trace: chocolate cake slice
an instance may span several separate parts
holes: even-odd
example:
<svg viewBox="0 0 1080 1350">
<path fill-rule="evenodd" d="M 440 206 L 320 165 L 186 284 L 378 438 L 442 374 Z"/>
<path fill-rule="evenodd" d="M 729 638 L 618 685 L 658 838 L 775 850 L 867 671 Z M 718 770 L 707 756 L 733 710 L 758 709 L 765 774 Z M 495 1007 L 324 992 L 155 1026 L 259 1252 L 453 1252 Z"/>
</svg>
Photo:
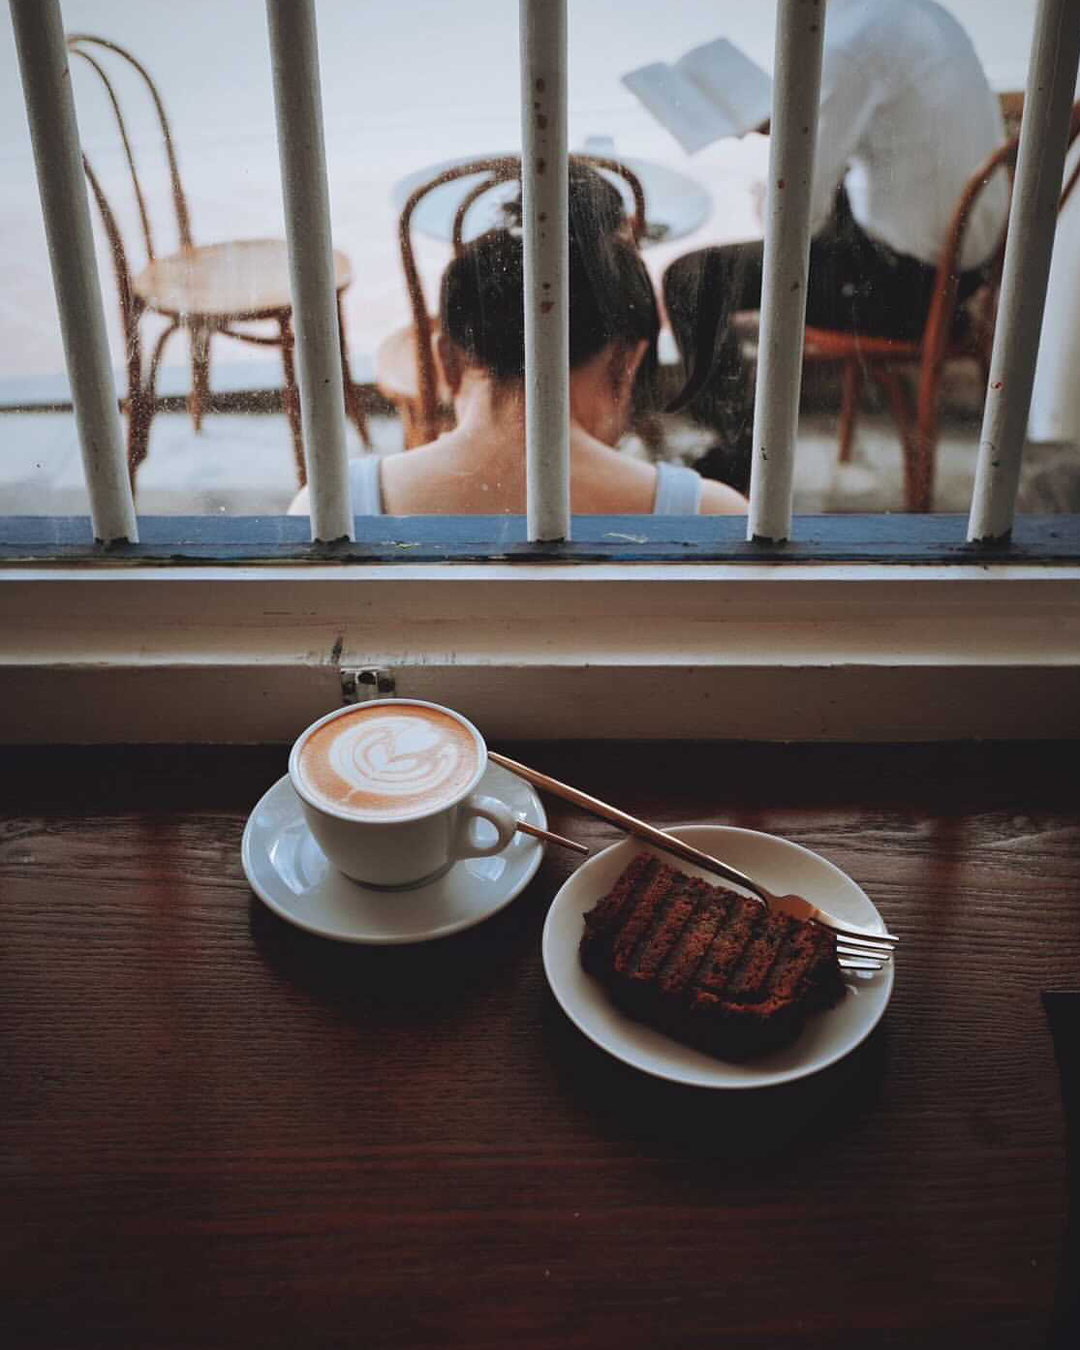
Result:
<svg viewBox="0 0 1080 1350">
<path fill-rule="evenodd" d="M 587 914 L 579 951 L 583 968 L 603 983 L 616 1003 L 629 1015 L 722 1058 L 743 1059 L 788 1045 L 799 1036 L 809 1015 L 832 1006 L 844 996 L 845 988 L 837 959 L 834 934 L 822 926 L 785 916 L 733 891 L 684 874 L 644 851 L 635 856 L 607 894 Z"/>
</svg>

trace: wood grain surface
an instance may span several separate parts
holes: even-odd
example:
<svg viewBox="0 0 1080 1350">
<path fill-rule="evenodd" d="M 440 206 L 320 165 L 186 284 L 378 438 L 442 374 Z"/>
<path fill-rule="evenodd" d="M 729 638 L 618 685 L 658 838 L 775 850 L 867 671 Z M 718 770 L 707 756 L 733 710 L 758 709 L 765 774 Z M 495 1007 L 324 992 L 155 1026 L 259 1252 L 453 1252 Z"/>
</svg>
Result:
<svg viewBox="0 0 1080 1350">
<path fill-rule="evenodd" d="M 1080 951 L 1080 793 L 1074 745 L 865 747 L 507 742 L 494 747 L 661 825 L 710 820 L 778 833 L 825 854 L 862 884 L 902 942 L 894 997 L 877 1032 L 845 1061 L 803 1082 L 764 1092 L 724 1093 L 675 1087 L 633 1072 L 586 1041 L 558 1009 L 542 973 L 539 936 L 548 904 L 577 859 L 551 848 L 530 888 L 486 924 L 439 942 L 408 948 L 355 948 L 310 937 L 276 918 L 250 892 L 239 863 L 240 834 L 253 803 L 286 769 L 280 748 L 11 750 L 0 754 L 0 1304 L 5 1343 L 20 1347 L 566 1347 L 1021 1347 L 1045 1345 L 1057 1291 L 1074 1289 L 1075 1272 L 1060 1267 L 1066 1221 L 1066 1135 L 1061 1088 L 1040 992 L 1077 988 Z M 547 801 L 550 828 L 599 848 L 618 834 L 560 801 Z"/>
</svg>

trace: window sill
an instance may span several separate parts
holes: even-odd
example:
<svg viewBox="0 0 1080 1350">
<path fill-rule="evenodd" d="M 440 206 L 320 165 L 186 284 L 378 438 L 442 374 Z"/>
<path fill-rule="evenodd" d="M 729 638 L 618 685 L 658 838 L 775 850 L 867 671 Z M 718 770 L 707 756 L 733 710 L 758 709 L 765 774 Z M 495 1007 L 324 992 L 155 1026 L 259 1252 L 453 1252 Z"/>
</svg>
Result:
<svg viewBox="0 0 1080 1350">
<path fill-rule="evenodd" d="M 743 516 L 576 516 L 571 542 L 538 545 L 527 543 L 524 516 L 420 517 L 357 517 L 355 541 L 312 545 L 308 517 L 141 517 L 139 544 L 95 545 L 87 517 L 0 517 L 0 567 L 82 565 L 99 569 L 151 565 L 227 566 L 248 563 L 300 564 L 491 562 L 728 563 L 732 564 L 857 562 L 957 564 L 1036 561 L 1080 563 L 1080 516 L 1020 516 L 1010 540 L 970 545 L 966 540 L 967 517 L 959 515 L 881 515 L 797 516 L 792 524 L 792 539 L 781 544 L 745 539 L 746 523 Z"/>
<path fill-rule="evenodd" d="M 5 648 L 0 656 L 0 742 L 288 742 L 304 724 L 342 701 L 342 672 L 359 668 L 386 671 L 398 694 L 445 701 L 471 716 L 494 738 L 609 737 L 898 741 L 1080 736 L 1080 564 L 1066 560 L 992 562 L 970 552 L 965 562 L 644 562 L 407 562 L 155 565 L 114 558 L 106 566 L 10 565 L 0 573 Z"/>
</svg>

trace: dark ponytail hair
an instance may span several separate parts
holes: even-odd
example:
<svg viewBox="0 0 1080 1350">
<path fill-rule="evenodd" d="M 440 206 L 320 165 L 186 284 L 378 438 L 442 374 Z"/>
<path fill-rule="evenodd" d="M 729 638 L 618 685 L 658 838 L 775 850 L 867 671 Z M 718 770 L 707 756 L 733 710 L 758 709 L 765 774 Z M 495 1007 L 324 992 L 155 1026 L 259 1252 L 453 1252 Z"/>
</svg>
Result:
<svg viewBox="0 0 1080 1350">
<path fill-rule="evenodd" d="M 591 168 L 571 165 L 569 201 L 569 359 L 571 370 L 587 362 L 613 341 L 648 341 L 649 349 L 641 370 L 642 379 L 651 383 L 655 372 L 659 319 L 655 293 L 645 265 L 633 244 L 618 231 L 624 220 L 619 193 Z M 519 230 L 499 227 L 468 243 L 443 273 L 440 301 L 441 330 L 468 360 L 501 381 L 520 380 L 524 373 L 524 311 L 523 244 Z"/>
</svg>

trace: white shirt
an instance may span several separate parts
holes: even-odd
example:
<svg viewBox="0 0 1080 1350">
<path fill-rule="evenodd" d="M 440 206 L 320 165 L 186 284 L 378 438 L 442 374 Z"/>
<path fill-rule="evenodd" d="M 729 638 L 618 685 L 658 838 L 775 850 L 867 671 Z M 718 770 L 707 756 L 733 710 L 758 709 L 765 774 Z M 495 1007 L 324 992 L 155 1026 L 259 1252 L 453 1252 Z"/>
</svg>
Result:
<svg viewBox="0 0 1080 1350">
<path fill-rule="evenodd" d="M 977 167 L 1006 139 L 999 101 L 991 89 L 969 38 L 956 20 L 932 0 L 829 0 L 826 15 L 819 128 L 811 206 L 811 228 L 816 234 L 832 209 L 836 187 L 843 178 L 855 219 L 867 233 L 898 251 L 936 266 L 959 195 Z M 965 271 L 984 262 L 998 245 L 1007 214 L 1007 178 L 1001 170 L 980 194 L 964 235 L 960 265 Z"/>
</svg>

